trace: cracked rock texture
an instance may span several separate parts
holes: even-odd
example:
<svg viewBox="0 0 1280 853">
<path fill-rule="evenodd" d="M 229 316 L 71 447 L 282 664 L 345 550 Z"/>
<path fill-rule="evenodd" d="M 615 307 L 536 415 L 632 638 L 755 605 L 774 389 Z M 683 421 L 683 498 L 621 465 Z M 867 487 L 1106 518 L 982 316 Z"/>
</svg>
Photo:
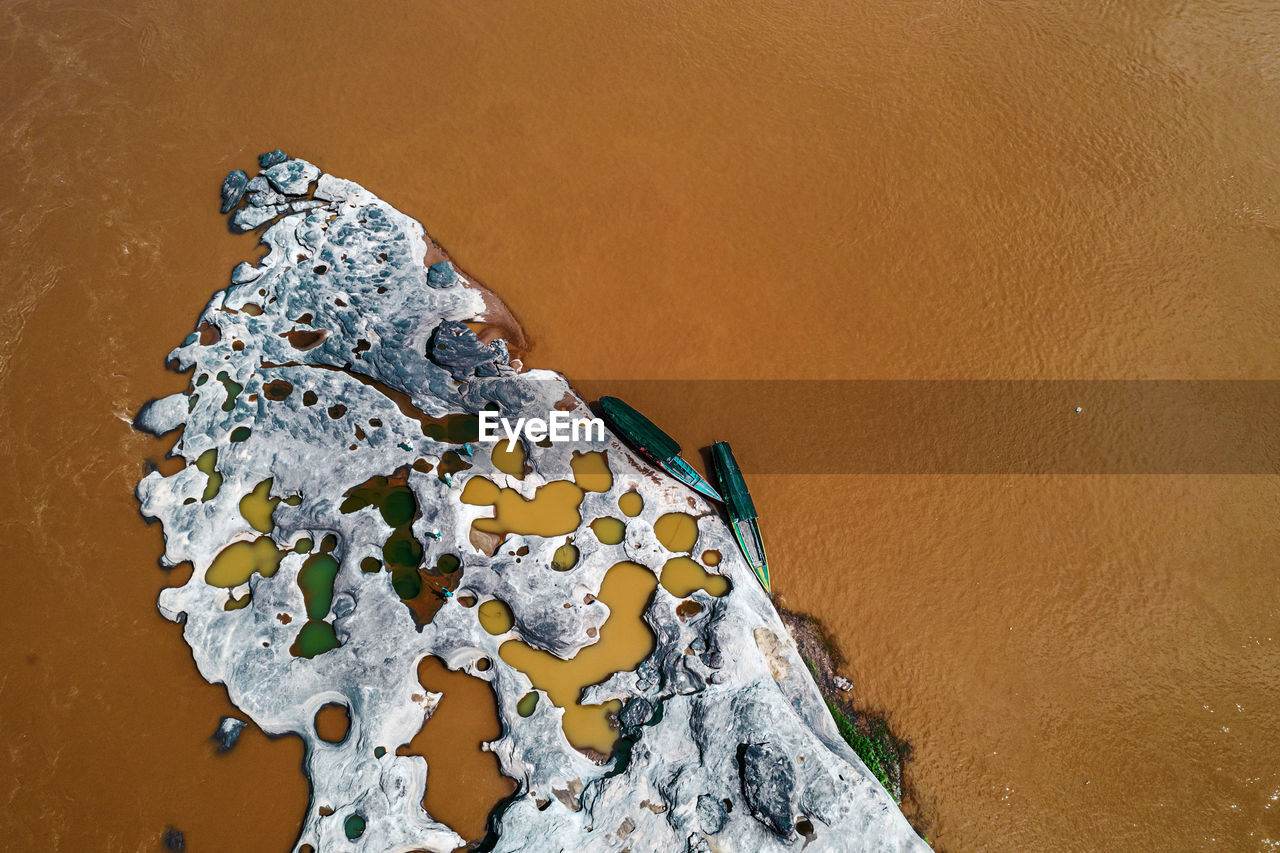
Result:
<svg viewBox="0 0 1280 853">
<path fill-rule="evenodd" d="M 396 756 L 440 701 L 416 682 L 417 663 L 427 655 L 492 684 L 503 734 L 487 745 L 519 789 L 493 813 L 488 843 L 498 851 L 623 850 L 645 851 L 926 850 L 890 798 L 840 737 L 794 645 L 712 505 L 674 481 L 657 475 L 609 434 L 603 442 L 525 446 L 530 472 L 520 481 L 494 468 L 485 446 L 460 445 L 425 424 L 496 405 L 506 417 L 546 417 L 553 408 L 591 415 L 560 374 L 522 368 L 516 330 L 498 300 L 448 259 L 417 222 L 358 186 L 277 151 L 263 156 L 260 174 L 231 173 L 220 195 L 235 231 L 258 229 L 268 252 L 258 265 L 240 264 L 206 306 L 194 331 L 169 357 L 193 374 L 191 390 L 149 403 L 135 425 L 158 435 L 181 429 L 174 452 L 190 464 L 176 475 L 148 474 L 137 487 L 143 513 L 164 523 L 166 565 L 193 564 L 191 580 L 160 595 L 160 612 L 180 623 L 202 677 L 225 686 L 232 702 L 264 732 L 302 736 L 313 796 L 295 849 L 385 851 L 452 850 L 464 840 L 424 811 L 421 803 L 430 768 L 421 756 Z M 530 717 L 520 717 L 516 705 L 532 682 L 498 656 L 499 645 L 513 638 L 567 659 L 595 640 L 609 610 L 596 596 L 607 569 L 626 559 L 659 573 L 672 556 L 653 534 L 653 522 L 671 510 L 697 516 L 700 549 L 717 549 L 733 588 L 721 598 L 694 592 L 700 613 L 677 615 L 678 600 L 659 587 L 642 615 L 657 644 L 641 665 L 584 689 L 583 703 L 622 700 L 620 748 L 603 764 L 570 746 L 561 728 L 562 710 L 543 697 Z M 621 494 L 638 490 L 645 505 L 616 546 L 577 534 L 580 561 L 568 572 L 549 568 L 563 537 L 510 536 L 491 558 L 469 540 L 471 522 L 494 511 L 458 500 L 469 478 L 482 476 L 529 499 L 546 482 L 572 479 L 573 452 L 603 449 L 614 480 L 608 493 L 587 492 L 579 510 L 584 524 L 615 511 Z M 361 571 L 361 560 L 379 558 L 392 529 L 377 511 L 340 512 L 345 493 L 374 476 L 406 475 L 419 510 L 411 528 L 428 567 L 446 552 L 462 558 L 457 592 L 420 629 L 384 571 Z M 230 545 L 264 538 L 277 549 L 329 539 L 338 567 L 326 622 L 338 646 L 308 658 L 290 652 L 309 614 L 297 576 L 309 556 L 289 549 L 276 569 L 229 588 L 205 581 L 211 563 Z M 462 596 L 507 601 L 516 624 L 502 637 L 486 632 Z M 268 478 L 276 503 L 269 534 L 252 527 L 239 502 Z M 329 702 L 347 706 L 351 728 L 337 745 L 318 738 L 313 718 Z M 472 466 L 442 477 L 435 468 L 451 450 Z M 367 821 L 363 836 L 349 841 L 342 826 L 353 813 Z M 219 487 L 195 463 L 214 449 Z"/>
</svg>

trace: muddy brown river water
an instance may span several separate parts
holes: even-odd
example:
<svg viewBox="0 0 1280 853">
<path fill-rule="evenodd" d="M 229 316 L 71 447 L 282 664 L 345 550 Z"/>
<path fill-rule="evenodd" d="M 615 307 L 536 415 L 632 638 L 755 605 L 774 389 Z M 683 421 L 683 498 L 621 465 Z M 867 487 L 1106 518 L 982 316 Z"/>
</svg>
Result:
<svg viewBox="0 0 1280 853">
<path fill-rule="evenodd" d="M 131 488 L 168 447 L 128 428 L 142 402 L 186 387 L 162 362 L 253 241 L 229 234 L 215 207 L 222 175 L 277 146 L 361 183 L 422 222 L 455 259 L 504 298 L 533 339 L 528 364 L 564 371 L 586 396 L 620 392 L 691 448 L 733 439 L 765 525 L 776 589 L 789 606 L 818 615 L 837 637 L 860 703 L 883 710 L 914 749 L 908 771 L 928 837 L 939 850 L 1274 850 L 1280 847 L 1280 532 L 1280 475 L 1263 464 L 1157 471 L 910 467 L 778 470 L 766 443 L 819 434 L 810 461 L 853 434 L 869 459 L 894 458 L 909 427 L 858 432 L 859 408 L 733 414 L 694 408 L 653 380 L 1280 380 L 1280 8 L 1271 2 L 1035 4 L 1026 2 L 580 3 L 222 4 L 0 2 L 0 510 L 6 603 L 0 657 L 0 833 L 11 850 L 156 850 L 166 825 L 183 829 L 190 850 L 289 850 L 307 798 L 300 741 L 248 730 L 233 752 L 217 756 L 208 737 L 229 707 L 223 690 L 200 680 L 178 629 L 155 611 L 157 590 L 180 580 L 157 569 L 161 532 L 140 519 Z M 477 828 L 488 806 L 460 801 L 446 820 Z"/>
</svg>

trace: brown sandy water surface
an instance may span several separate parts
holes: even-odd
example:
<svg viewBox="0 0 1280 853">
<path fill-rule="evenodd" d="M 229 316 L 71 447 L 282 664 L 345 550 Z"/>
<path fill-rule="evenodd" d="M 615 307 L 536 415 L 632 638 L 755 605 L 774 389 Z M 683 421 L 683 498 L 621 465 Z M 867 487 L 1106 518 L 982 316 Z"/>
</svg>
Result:
<svg viewBox="0 0 1280 853">
<path fill-rule="evenodd" d="M 222 175 L 276 145 L 362 183 L 423 222 L 460 263 L 503 295 L 534 340 L 530 364 L 563 370 L 591 396 L 623 379 L 1279 379 L 1280 10 L 1264 0 L 1220 4 L 870 3 L 404 3 L 370 13 L 346 4 L 13 3 L 2 7 L 0 178 L 0 453 L 8 607 L 0 686 L 4 843 L 13 850 L 154 849 L 167 824 L 186 831 L 189 850 L 288 850 L 308 796 L 297 738 L 268 740 L 253 728 L 223 757 L 206 738 L 229 707 L 222 690 L 199 679 L 177 627 L 155 613 L 157 590 L 190 574 L 156 570 L 161 531 L 143 524 L 131 494 L 143 457 L 158 461 L 169 445 L 131 432 L 126 422 L 144 400 L 187 386 L 161 364 L 235 263 L 254 255 L 251 238 L 230 236 L 214 208 Z M 1276 592 L 1280 479 L 1269 475 L 765 475 L 767 460 L 740 455 L 763 520 L 776 586 L 791 606 L 818 614 L 837 633 L 859 701 L 883 709 L 916 749 L 908 774 L 923 800 L 931 840 L 943 850 L 1269 850 L 1280 835 L 1280 700 Z M 764 430 L 786 439 L 798 413 L 725 421 L 654 388 L 629 400 L 691 448 Z"/>
</svg>

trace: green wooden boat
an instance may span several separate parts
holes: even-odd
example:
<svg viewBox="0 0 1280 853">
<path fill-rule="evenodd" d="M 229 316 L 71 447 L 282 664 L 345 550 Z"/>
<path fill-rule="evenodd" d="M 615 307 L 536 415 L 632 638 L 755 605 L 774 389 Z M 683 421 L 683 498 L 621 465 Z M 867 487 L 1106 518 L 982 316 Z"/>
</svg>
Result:
<svg viewBox="0 0 1280 853">
<path fill-rule="evenodd" d="M 723 498 L 696 470 L 680 457 L 680 445 L 643 415 L 618 398 L 605 396 L 599 401 L 602 412 L 612 428 L 640 453 L 648 461 L 705 496 L 723 503 Z"/>
<path fill-rule="evenodd" d="M 712 447 L 712 457 L 718 482 L 723 493 L 733 532 L 740 548 L 752 570 L 767 593 L 772 596 L 770 577 L 765 550 L 757 519 L 757 513 L 741 472 L 728 442 L 716 442 Z"/>
</svg>

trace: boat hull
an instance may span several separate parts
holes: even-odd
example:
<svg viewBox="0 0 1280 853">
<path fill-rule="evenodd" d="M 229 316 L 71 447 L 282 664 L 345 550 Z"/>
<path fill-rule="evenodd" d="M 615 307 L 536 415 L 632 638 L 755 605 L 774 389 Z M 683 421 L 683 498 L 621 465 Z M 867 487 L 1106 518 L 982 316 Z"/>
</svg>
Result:
<svg viewBox="0 0 1280 853">
<path fill-rule="evenodd" d="M 753 519 L 733 522 L 731 526 L 737 543 L 753 573 L 766 592 L 772 597 L 771 580 L 762 539 L 757 521 Z"/>
<path fill-rule="evenodd" d="M 657 465 L 675 478 L 706 497 L 721 503 L 725 501 L 713 486 L 686 462 L 678 456 L 666 461 L 655 460 Z"/>
<path fill-rule="evenodd" d="M 613 430 L 641 455 L 648 462 L 706 497 L 719 502 L 724 500 L 714 487 L 684 460 L 679 455 L 680 445 L 643 415 L 618 398 L 603 396 L 600 400 L 601 410 Z"/>
<path fill-rule="evenodd" d="M 772 597 L 771 582 L 763 540 L 758 523 L 756 511 L 743 477 L 728 442 L 716 442 L 712 448 L 712 457 L 719 485 L 725 496 L 724 501 L 734 536 L 748 564 L 765 591 Z"/>
</svg>

